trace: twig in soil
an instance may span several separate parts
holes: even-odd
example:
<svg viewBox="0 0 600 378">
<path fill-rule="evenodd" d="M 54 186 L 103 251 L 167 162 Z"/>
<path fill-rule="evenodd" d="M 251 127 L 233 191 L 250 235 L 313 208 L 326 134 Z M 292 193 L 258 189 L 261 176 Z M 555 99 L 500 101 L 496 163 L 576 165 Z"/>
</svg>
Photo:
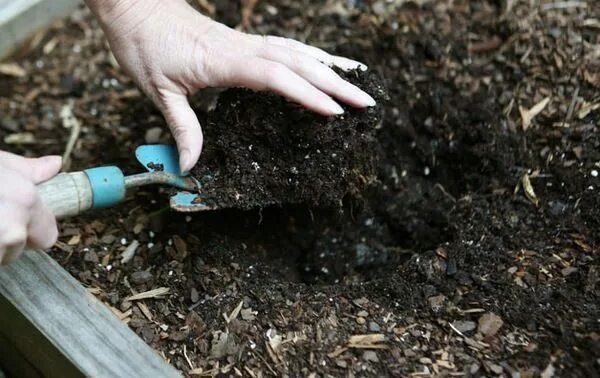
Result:
<svg viewBox="0 0 600 378">
<path fill-rule="evenodd" d="M 185 359 L 189 366 L 191 370 L 193 370 L 195 369 L 194 366 L 189 358 L 187 354 L 187 350 L 186 345 L 185 343 L 183 346 L 183 354 Z"/>
<path fill-rule="evenodd" d="M 263 361 L 269 370 L 276 376 L 278 376 L 278 373 L 274 370 L 266 359 L 260 354 L 254 351 L 251 351 L 251 353 L 258 357 L 261 361 Z"/>
<path fill-rule="evenodd" d="M 81 125 L 78 119 L 74 116 L 73 111 L 73 100 L 69 100 L 67 104 L 62 107 L 60 114 L 62 120 L 63 128 L 72 129 L 63 155 L 63 168 L 68 170 L 70 162 L 70 157 L 74 147 L 79 137 L 81 130 Z"/>
<path fill-rule="evenodd" d="M 445 189 L 440 183 L 436 183 L 433 187 L 437 188 L 454 203 L 458 202 L 457 201 L 457 199 L 445 190 Z"/>
</svg>

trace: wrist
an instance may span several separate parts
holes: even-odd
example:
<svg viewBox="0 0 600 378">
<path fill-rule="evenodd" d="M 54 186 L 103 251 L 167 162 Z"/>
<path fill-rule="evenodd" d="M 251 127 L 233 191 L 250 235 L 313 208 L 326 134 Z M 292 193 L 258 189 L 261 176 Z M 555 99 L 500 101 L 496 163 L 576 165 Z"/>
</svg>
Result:
<svg viewBox="0 0 600 378">
<path fill-rule="evenodd" d="M 134 25 L 137 25 L 151 14 L 156 11 L 159 6 L 165 1 L 163 0 L 85 0 L 86 5 L 88 6 L 103 28 L 108 27 L 112 28 L 116 27 L 122 31 L 126 31 Z"/>
</svg>

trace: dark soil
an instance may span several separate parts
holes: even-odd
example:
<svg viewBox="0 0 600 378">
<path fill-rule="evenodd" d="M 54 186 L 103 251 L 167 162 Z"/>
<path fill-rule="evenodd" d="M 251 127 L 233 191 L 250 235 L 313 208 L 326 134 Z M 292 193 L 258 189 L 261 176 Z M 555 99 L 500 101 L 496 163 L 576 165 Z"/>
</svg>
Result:
<svg viewBox="0 0 600 378">
<path fill-rule="evenodd" d="M 200 193 L 209 204 L 221 208 L 234 207 L 244 209 L 263 207 L 274 204 L 338 205 L 346 195 L 358 195 L 376 180 L 375 164 L 380 150 L 374 132 L 381 124 L 381 107 L 358 110 L 347 107 L 345 115 L 328 119 L 303 109 L 273 94 L 259 94 L 243 89 L 231 89 L 221 94 L 216 108 L 208 115 L 205 137 L 209 141 L 193 173 L 201 185 Z M 373 95 L 376 100 L 385 101 L 385 91 L 373 75 L 354 71 L 342 75 Z"/>
<path fill-rule="evenodd" d="M 258 96 L 234 89 L 220 98 L 221 104 L 250 104 L 203 115 L 206 133 L 205 156 L 208 172 L 218 172 L 225 185 L 213 190 L 225 201 L 254 187 L 262 189 L 244 198 L 245 211 L 233 209 L 189 215 L 166 212 L 166 197 L 160 188 L 136 191 L 122 207 L 63 222 L 61 241 L 51 254 L 177 368 L 188 375 L 309 376 L 520 376 L 597 376 L 600 365 L 599 285 L 600 91 L 600 3 L 591 0 L 559 9 L 549 0 L 532 6 L 529 1 L 292 1 L 259 2 L 250 20 L 249 32 L 291 36 L 366 62 L 389 94 L 381 123 L 370 122 L 380 114 L 377 108 L 342 119 L 315 118 L 274 96 Z M 26 78 L 0 77 L 0 132 L 13 138 L 0 143 L 1 148 L 28 154 L 62 153 L 69 131 L 61 126 L 60 109 L 70 101 L 84 128 L 72 157 L 72 169 L 116 162 L 131 172 L 141 170 L 133 164 L 133 147 L 144 142 L 163 142 L 169 139 L 160 115 L 111 62 L 97 26 L 84 14 L 76 14 L 63 25 L 57 25 L 18 63 L 28 72 Z M 276 147 L 266 137 L 311 139 L 331 150 L 341 150 L 345 160 L 335 161 L 313 154 L 307 163 L 301 153 L 266 154 Z M 131 303 L 126 296 L 160 286 L 171 289 L 167 297 Z M 334 167 L 358 167 L 370 185 L 354 176 L 329 178 L 324 174 Z M 549 96 L 549 103 L 525 128 L 522 121 L 528 111 Z M 141 242 L 134 259 L 124 263 L 119 254 L 134 240 Z M 373 149 L 344 151 L 339 132 L 351 133 L 350 142 Z M 292 186 L 281 180 L 291 178 L 291 160 L 305 179 Z M 15 144 L 15 135 L 35 133 L 33 144 Z M 258 105 L 262 101 L 287 111 L 285 117 Z M 223 2 L 218 1 L 215 13 L 225 16 Z M 278 175 L 265 174 L 274 166 L 281 167 Z M 335 206 L 315 207 L 309 205 L 333 202 Z M 227 15 L 229 24 L 242 18 Z M 55 49 L 47 47 L 54 38 L 58 43 Z M 371 335 L 358 343 L 356 335 Z M 264 171 L 253 170 L 252 160 Z"/>
</svg>

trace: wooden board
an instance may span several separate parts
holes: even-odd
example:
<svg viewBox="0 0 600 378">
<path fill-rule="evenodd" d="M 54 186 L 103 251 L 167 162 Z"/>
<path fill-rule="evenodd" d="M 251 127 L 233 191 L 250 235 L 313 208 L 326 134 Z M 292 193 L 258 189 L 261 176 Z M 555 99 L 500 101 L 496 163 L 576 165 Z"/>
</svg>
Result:
<svg viewBox="0 0 600 378">
<path fill-rule="evenodd" d="M 181 377 L 180 373 L 164 361 L 160 355 L 145 343 L 107 308 L 84 289 L 84 287 L 43 251 L 27 251 L 23 257 L 11 265 L 0 268 L 0 342 L 5 350 L 0 350 L 0 363 L 7 373 L 23 377 L 24 369 L 27 376 L 60 376 L 64 377 L 79 376 L 104 377 Z"/>
<path fill-rule="evenodd" d="M 0 60 L 7 56 L 22 43 L 34 33 L 38 30 L 46 26 L 56 19 L 66 16 L 80 4 L 82 0 L 0 0 Z"/>
</svg>

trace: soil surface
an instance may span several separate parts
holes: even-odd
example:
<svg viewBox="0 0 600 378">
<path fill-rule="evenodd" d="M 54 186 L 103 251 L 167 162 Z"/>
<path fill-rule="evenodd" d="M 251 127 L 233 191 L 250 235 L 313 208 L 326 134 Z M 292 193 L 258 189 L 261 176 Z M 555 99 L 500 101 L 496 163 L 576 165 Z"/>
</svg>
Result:
<svg viewBox="0 0 600 378">
<path fill-rule="evenodd" d="M 205 156 L 195 174 L 201 177 L 217 171 L 224 184 L 213 189 L 225 203 L 244 193 L 243 208 L 187 215 L 168 212 L 166 191 L 157 187 L 133 192 L 123 206 L 61 223 L 62 236 L 51 254 L 168 361 L 187 375 L 296 376 L 597 376 L 600 365 L 599 283 L 600 89 L 600 3 L 537 1 L 276 1 L 197 1 L 203 11 L 250 32 L 290 36 L 367 63 L 373 75 L 382 79 L 390 100 L 366 112 L 348 112 L 344 119 L 320 119 L 273 96 L 233 90 L 219 96 L 219 112 L 210 113 L 217 94 L 205 90 L 193 101 L 206 129 Z M 86 12 L 79 12 L 41 34 L 13 61 L 22 71 L 4 67 L 0 74 L 0 148 L 24 154 L 63 153 L 74 128 L 66 115 L 72 113 L 82 126 L 67 168 L 73 170 L 101 164 L 118 164 L 128 172 L 141 171 L 132 158 L 135 145 L 170 141 L 163 119 L 111 59 L 99 28 Z M 344 158 L 338 161 L 312 153 L 307 161 L 299 159 L 310 145 L 286 154 L 266 134 L 289 144 L 307 138 Z M 153 299 L 127 301 L 129 295 L 162 287 L 169 293 Z M 332 169 L 358 167 L 360 176 L 328 177 Z M 377 150 L 344 150 L 340 132 L 356 147 Z M 290 186 L 291 170 L 293 161 L 303 179 Z M 259 169 L 277 166 L 281 173 L 273 175 Z M 287 113 L 263 113 L 271 106 Z M 248 196 L 249 188 L 262 188 Z"/>
</svg>

